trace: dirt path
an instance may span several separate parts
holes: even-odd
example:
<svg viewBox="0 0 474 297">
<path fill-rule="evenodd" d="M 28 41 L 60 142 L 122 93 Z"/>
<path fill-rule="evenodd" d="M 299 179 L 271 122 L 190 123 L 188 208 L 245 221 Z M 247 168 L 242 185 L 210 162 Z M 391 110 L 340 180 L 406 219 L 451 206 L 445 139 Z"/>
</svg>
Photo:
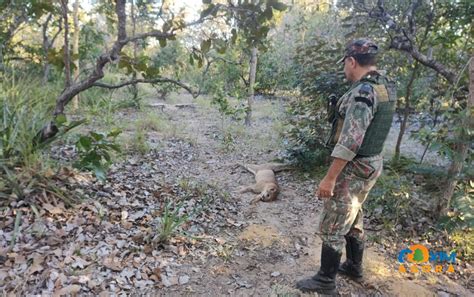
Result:
<svg viewBox="0 0 474 297">
<path fill-rule="evenodd" d="M 177 261 L 183 265 L 172 273 L 190 275 L 190 282 L 183 286 L 178 285 L 165 287 L 163 291 L 155 292 L 165 295 L 191 295 L 214 296 L 224 295 L 241 296 L 262 296 L 299 295 L 293 287 L 296 280 L 315 273 L 319 264 L 321 240 L 315 234 L 318 218 L 321 208 L 321 202 L 315 199 L 312 194 L 316 181 L 308 180 L 294 172 L 284 172 L 277 174 L 282 191 L 277 201 L 268 203 L 249 204 L 253 194 L 238 194 L 234 192 L 239 186 L 252 184 L 253 176 L 240 167 L 236 167 L 235 163 L 265 163 L 275 158 L 279 147 L 278 138 L 269 136 L 276 134 L 274 122 L 281 116 L 282 103 L 264 101 L 256 103 L 255 121 L 252 127 L 236 136 L 232 142 L 232 150 L 223 150 L 222 129 L 218 128 L 220 124 L 218 113 L 202 104 L 191 110 L 175 110 L 171 107 L 165 108 L 165 112 L 172 115 L 170 120 L 184 126 L 183 136 L 192 138 L 198 153 L 190 166 L 193 170 L 189 174 L 191 178 L 204 178 L 215 182 L 222 191 L 229 192 L 231 199 L 237 204 L 237 213 L 227 219 L 235 223 L 235 227 L 228 227 L 214 234 L 218 238 L 214 244 L 218 252 L 212 257 L 197 259 L 188 256 Z M 451 295 L 468 296 L 470 292 L 443 276 L 405 276 L 398 273 L 396 259 L 387 257 L 383 251 L 374 246 L 368 249 L 365 256 L 365 262 L 367 279 L 362 286 L 342 277 L 338 278 L 339 293 L 343 296 L 447 296 Z M 230 129 L 235 133 L 236 127 Z"/>
<path fill-rule="evenodd" d="M 14 295 L 23 296 L 39 295 L 44 296 L 80 295 L 101 296 L 144 295 L 157 296 L 294 296 L 299 294 L 293 287 L 298 279 L 314 274 L 318 268 L 321 242 L 315 233 L 322 202 L 314 198 L 312 193 L 317 182 L 296 171 L 279 173 L 277 177 L 282 190 L 277 202 L 250 204 L 253 194 L 236 194 L 237 188 L 253 183 L 253 176 L 237 164 L 242 163 L 262 164 L 274 160 L 281 149 L 280 137 L 283 102 L 257 101 L 255 105 L 254 126 L 247 128 L 234 122 L 222 122 L 217 111 L 201 98 L 195 105 L 177 107 L 174 103 L 190 103 L 190 98 L 179 96 L 180 102 L 166 102 L 163 111 L 151 106 L 146 111 L 122 110 L 115 115 L 125 130 L 123 142 L 139 147 L 153 147 L 143 155 L 127 154 L 112 167 L 105 183 L 97 182 L 87 174 L 67 170 L 68 184 L 87 199 L 72 208 L 67 208 L 61 203 L 43 205 L 38 216 L 24 206 L 18 232 L 15 236 L 15 214 L 12 208 L 2 211 L 0 218 L 0 296 Z M 370 244 L 365 257 L 366 281 L 361 285 L 342 277 L 338 278 L 338 291 L 343 296 L 470 296 L 474 295 L 444 275 L 400 274 L 393 251 L 380 245 Z M 163 231 L 164 206 L 169 201 L 181 201 L 174 209 L 178 216 L 196 213 L 178 230 L 187 232 L 188 236 L 174 235 L 168 242 L 155 239 Z M 146 145 L 137 136 L 141 130 L 146 130 Z M 72 146 L 58 148 L 67 155 L 74 150 Z M 10 249 L 12 238 L 17 235 L 15 243 Z M 194 212 L 203 205 L 205 210 Z"/>
</svg>

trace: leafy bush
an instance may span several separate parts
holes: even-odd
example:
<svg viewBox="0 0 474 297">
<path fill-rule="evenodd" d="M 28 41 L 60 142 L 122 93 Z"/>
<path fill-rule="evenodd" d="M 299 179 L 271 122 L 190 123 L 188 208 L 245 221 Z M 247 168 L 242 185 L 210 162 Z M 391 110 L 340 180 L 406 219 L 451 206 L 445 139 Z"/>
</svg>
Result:
<svg viewBox="0 0 474 297">
<path fill-rule="evenodd" d="M 420 210 L 416 208 L 412 202 L 413 197 L 411 191 L 413 186 L 407 178 L 406 176 L 397 174 L 399 173 L 389 167 L 387 167 L 379 178 L 376 184 L 369 194 L 366 204 L 364 208 L 367 212 L 367 216 L 371 218 L 371 223 L 381 225 L 388 231 L 394 231 L 398 224 L 404 225 L 404 218 L 416 217 L 420 217 Z M 408 228 L 410 226 L 403 226 Z"/>
<path fill-rule="evenodd" d="M 329 153 L 325 146 L 325 142 L 329 132 L 329 126 L 325 118 L 325 113 L 322 108 L 321 103 L 315 100 L 307 98 L 301 98 L 300 100 L 291 103 L 287 111 L 288 115 L 286 124 L 287 130 L 283 133 L 286 140 L 286 154 L 289 159 L 294 159 L 301 165 L 303 169 L 309 169 L 325 164 Z"/>
<path fill-rule="evenodd" d="M 54 91 L 48 88 L 40 88 L 39 82 L 33 80 L 29 82 L 27 78 L 3 77 L 0 81 L 0 159 L 5 162 L 27 164 L 31 156 L 35 151 L 34 140 L 37 134 L 48 121 L 50 117 L 54 101 L 50 100 Z M 28 85 L 27 89 L 24 85 Z"/>
<path fill-rule="evenodd" d="M 108 133 L 103 133 L 89 132 L 89 134 L 80 136 L 76 143 L 76 147 L 78 151 L 79 159 L 74 165 L 77 168 L 92 171 L 98 179 L 104 181 L 106 178 L 106 173 L 112 162 L 112 160 L 110 152 L 120 152 L 120 146 L 115 142 L 116 138 L 122 131 L 118 129 L 115 129 Z"/>
<path fill-rule="evenodd" d="M 257 71 L 257 83 L 255 90 L 257 93 L 272 94 L 279 90 L 293 90 L 296 86 L 298 79 L 297 69 L 295 69 L 295 63 L 290 58 L 291 52 L 287 46 L 287 45 L 282 46 L 282 43 L 274 43 L 268 51 L 262 53 L 259 57 Z"/>
<path fill-rule="evenodd" d="M 5 75 L 0 78 L 0 206 L 28 204 L 32 207 L 44 201 L 45 197 L 54 197 L 54 200 L 63 201 L 65 205 L 71 205 L 76 198 L 72 195 L 66 195 L 61 187 L 57 185 L 59 179 L 57 167 L 48 157 L 46 150 L 52 142 L 63 139 L 66 133 L 75 127 L 83 123 L 84 121 L 68 122 L 65 116 L 56 117 L 55 124 L 60 131 L 53 137 L 45 141 L 41 141 L 39 132 L 51 119 L 55 96 L 60 89 L 54 84 L 42 85 L 40 81 L 31 77 L 27 74 L 23 76 Z"/>
<path fill-rule="evenodd" d="M 364 208 L 371 224 L 380 225 L 387 231 L 397 236 L 411 236 L 416 233 L 430 241 L 434 238 L 452 243 L 463 259 L 469 262 L 474 256 L 474 246 L 472 242 L 474 224 L 473 207 L 474 203 L 473 199 L 474 185 L 468 176 L 472 176 L 467 169 L 463 174 L 464 178 L 457 186 L 452 201 L 452 209 L 447 216 L 437 220 L 432 211 L 435 201 L 432 196 L 440 195 L 443 191 L 440 185 L 440 180 L 446 179 L 446 172 L 444 168 L 419 164 L 412 159 L 401 156 L 398 160 L 392 160 L 385 165 L 385 170 L 370 193 Z M 409 234 L 401 234 L 405 232 Z"/>
<path fill-rule="evenodd" d="M 310 96 L 321 100 L 325 99 L 331 94 L 335 94 L 338 98 L 344 94 L 349 88 L 349 83 L 344 81 L 344 75 L 342 71 L 342 64 L 335 64 L 341 55 L 343 46 L 339 43 L 317 37 L 313 37 L 312 39 L 298 47 L 294 59 L 296 64 L 298 77 L 299 79 L 297 83 L 303 95 Z"/>
<path fill-rule="evenodd" d="M 440 220 L 440 226 L 450 231 L 459 230 L 463 230 L 465 231 L 474 229 L 474 182 L 471 180 L 465 181 L 458 184 L 455 191 L 452 202 L 452 211 L 448 213 L 448 215 Z"/>
<path fill-rule="evenodd" d="M 232 105 L 227 95 L 220 86 L 221 85 L 216 85 L 211 92 L 213 95 L 212 100 L 210 104 L 216 106 L 218 110 L 221 115 L 222 119 L 229 117 L 233 119 L 238 121 L 243 119 L 245 115 L 247 108 L 243 101 L 246 97 L 244 92 L 240 91 L 235 91 L 234 94 L 237 99 L 237 105 Z"/>
<path fill-rule="evenodd" d="M 0 162 L 5 164 L 25 166 L 34 165 L 35 161 L 39 161 L 43 150 L 45 148 L 54 141 L 60 139 L 69 131 L 73 128 L 83 123 L 83 121 L 76 121 L 68 122 L 65 116 L 56 117 L 55 124 L 60 131 L 52 138 L 42 142 L 39 138 L 39 133 L 46 124 L 51 120 L 51 116 L 55 103 L 54 99 L 57 91 L 57 86 L 51 85 L 43 86 L 39 80 L 24 76 L 17 78 L 13 76 L 12 77 L 4 76 L 0 81 Z"/>
<path fill-rule="evenodd" d="M 338 72 L 339 65 L 334 63 L 341 51 L 326 40 L 319 38 L 314 38 L 298 48 L 295 58 L 296 66 L 298 70 L 298 85 L 303 96 L 292 102 L 287 111 L 287 122 L 288 130 L 284 133 L 287 140 L 287 154 L 289 158 L 294 159 L 305 168 L 309 169 L 325 163 L 330 152 L 324 146 L 329 135 L 330 123 L 327 122 L 326 117 L 327 98 L 332 94 L 338 97 L 342 96 L 348 88 L 348 84 L 344 82 L 340 72 Z"/>
</svg>

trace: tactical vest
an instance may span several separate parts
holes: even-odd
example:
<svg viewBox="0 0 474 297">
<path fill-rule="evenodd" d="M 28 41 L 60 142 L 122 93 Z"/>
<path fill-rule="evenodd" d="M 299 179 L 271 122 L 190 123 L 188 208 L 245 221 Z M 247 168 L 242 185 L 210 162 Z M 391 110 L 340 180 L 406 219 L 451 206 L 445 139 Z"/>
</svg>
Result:
<svg viewBox="0 0 474 297">
<path fill-rule="evenodd" d="M 383 149 L 383 145 L 389 132 L 392 122 L 395 107 L 396 97 L 396 93 L 395 84 L 379 74 L 374 75 L 370 75 L 363 78 L 351 89 L 353 89 L 362 83 L 370 83 L 374 90 L 377 102 L 377 108 L 373 118 L 369 126 L 366 131 L 363 142 L 357 153 L 358 156 L 372 156 L 380 154 Z M 344 120 L 336 111 L 331 134 L 328 144 L 335 145 L 338 141 Z"/>
</svg>

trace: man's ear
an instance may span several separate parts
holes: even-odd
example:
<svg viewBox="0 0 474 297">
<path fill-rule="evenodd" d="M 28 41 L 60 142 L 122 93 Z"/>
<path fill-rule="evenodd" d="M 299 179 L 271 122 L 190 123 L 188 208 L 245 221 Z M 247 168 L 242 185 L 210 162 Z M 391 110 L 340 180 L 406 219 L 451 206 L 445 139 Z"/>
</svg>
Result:
<svg viewBox="0 0 474 297">
<path fill-rule="evenodd" d="M 354 57 L 349 57 L 347 58 L 349 63 L 349 64 L 351 68 L 355 68 L 356 64 L 356 61 Z"/>
</svg>

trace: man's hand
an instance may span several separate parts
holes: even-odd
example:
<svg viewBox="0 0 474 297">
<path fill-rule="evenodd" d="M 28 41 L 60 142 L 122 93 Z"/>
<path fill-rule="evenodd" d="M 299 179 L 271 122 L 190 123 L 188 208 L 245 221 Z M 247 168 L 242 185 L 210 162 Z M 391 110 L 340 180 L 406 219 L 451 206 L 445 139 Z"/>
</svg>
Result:
<svg viewBox="0 0 474 297">
<path fill-rule="evenodd" d="M 334 191 L 335 185 L 337 178 L 348 162 L 349 161 L 337 158 L 334 158 L 333 162 L 332 162 L 326 175 L 322 180 L 319 185 L 319 186 L 316 190 L 315 195 L 320 198 L 329 198 L 334 195 Z"/>
<path fill-rule="evenodd" d="M 335 185 L 336 179 L 331 178 L 326 175 L 320 183 L 318 188 L 316 190 L 316 196 L 320 198 L 329 198 L 333 196 L 334 192 Z"/>
</svg>

